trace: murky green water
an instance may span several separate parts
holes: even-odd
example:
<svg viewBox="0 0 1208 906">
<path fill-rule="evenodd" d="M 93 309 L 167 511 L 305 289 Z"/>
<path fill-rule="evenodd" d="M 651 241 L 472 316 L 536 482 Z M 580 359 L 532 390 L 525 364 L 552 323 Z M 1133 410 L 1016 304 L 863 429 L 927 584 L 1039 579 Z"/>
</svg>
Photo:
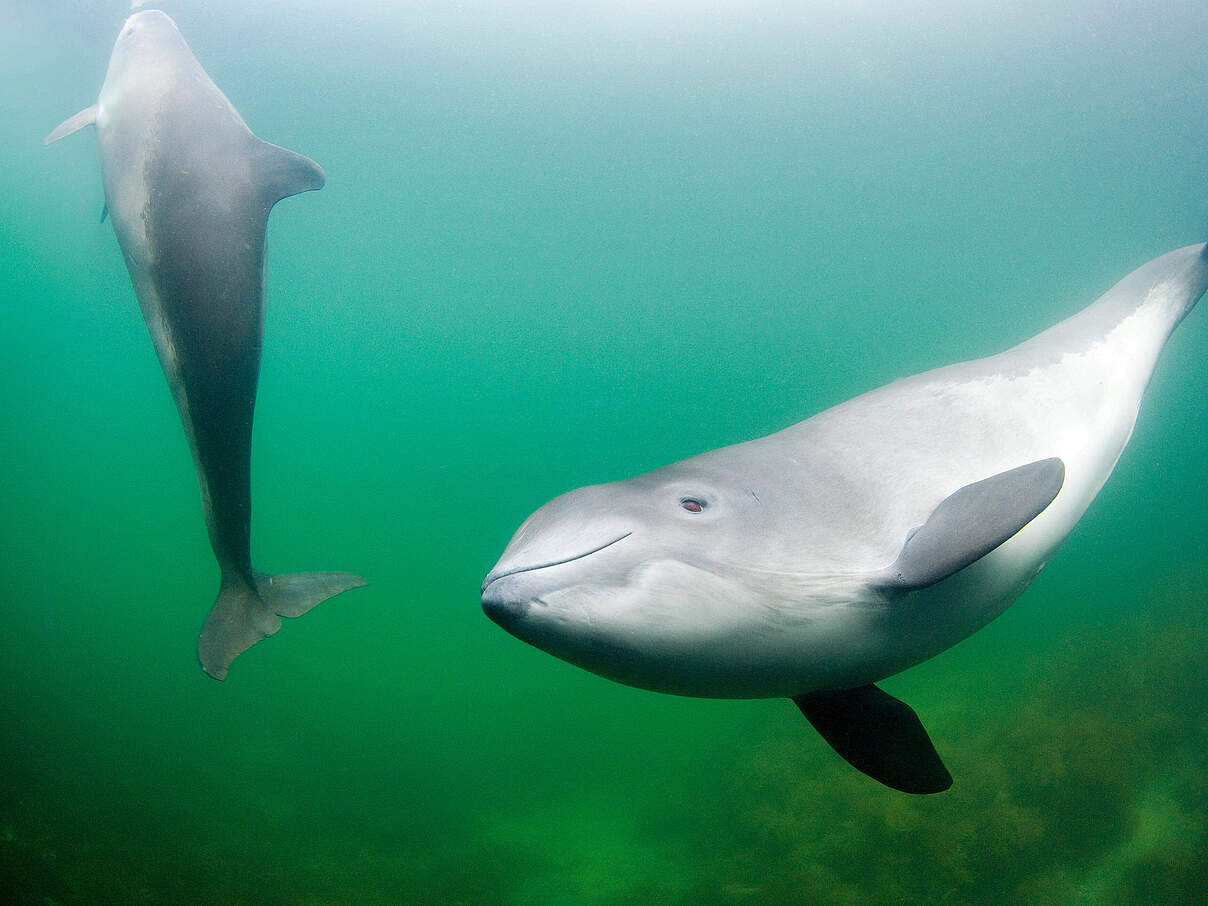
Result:
<svg viewBox="0 0 1208 906">
<path fill-rule="evenodd" d="M 497 903 L 1173 903 L 1198 901 L 1208 878 L 1208 786 L 1204 785 L 1208 501 L 1208 316 L 1197 310 L 1172 339 L 1118 472 L 1042 577 L 1005 617 L 954 650 L 884 684 L 918 709 L 957 780 L 949 794 L 919 800 L 886 790 L 842 764 L 787 702 L 714 702 L 671 698 L 612 685 L 513 640 L 481 615 L 477 587 L 521 519 L 553 495 L 769 432 L 900 375 L 999 350 L 1070 314 L 1149 257 L 1208 237 L 1208 8 L 1201 3 L 693 3 L 174 3 L 166 5 L 202 62 L 258 135 L 311 156 L 328 172 L 324 191 L 283 202 L 270 219 L 267 334 L 256 427 L 254 552 L 261 569 L 354 569 L 373 584 L 323 605 L 242 656 L 221 685 L 196 666 L 196 633 L 218 585 L 186 444 L 102 206 L 95 140 L 86 133 L 44 150 L 39 138 L 95 98 L 125 4 L 0 3 L 0 258 L 4 351 L 0 359 L 0 900 L 22 904 Z"/>
</svg>

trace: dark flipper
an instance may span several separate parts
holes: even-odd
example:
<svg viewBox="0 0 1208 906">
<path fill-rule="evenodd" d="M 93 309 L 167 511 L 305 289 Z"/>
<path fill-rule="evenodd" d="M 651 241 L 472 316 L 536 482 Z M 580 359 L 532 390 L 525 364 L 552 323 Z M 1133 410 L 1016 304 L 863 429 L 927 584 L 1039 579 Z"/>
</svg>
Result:
<svg viewBox="0 0 1208 906">
<path fill-rule="evenodd" d="M 1051 503 L 1064 484 L 1065 464 L 1057 457 L 1028 464 L 962 487 L 939 503 L 923 525 L 908 537 L 896 561 L 885 570 L 878 585 L 905 590 L 924 588 L 937 583 L 981 558 L 1016 534 Z"/>
<path fill-rule="evenodd" d="M 915 712 L 906 704 L 870 684 L 856 689 L 812 692 L 792 698 L 804 715 L 836 752 L 855 768 L 883 784 L 899 791 L 918 794 L 937 793 L 949 789 L 952 779 Z"/>
<path fill-rule="evenodd" d="M 224 679 L 230 664 L 238 655 L 262 639 L 276 632 L 281 626 L 280 617 L 297 617 L 323 601 L 346 590 L 366 585 L 366 580 L 355 574 L 343 572 L 316 572 L 272 575 L 255 573 L 255 589 L 242 581 L 225 581 L 218 597 L 204 623 L 198 647 L 199 660 L 206 673 L 219 680 Z"/>
<path fill-rule="evenodd" d="M 258 140 L 257 151 L 254 157 L 254 164 L 257 169 L 260 189 L 269 206 L 286 197 L 322 188 L 325 183 L 325 175 L 317 163 L 304 156 L 272 144 Z"/>
</svg>

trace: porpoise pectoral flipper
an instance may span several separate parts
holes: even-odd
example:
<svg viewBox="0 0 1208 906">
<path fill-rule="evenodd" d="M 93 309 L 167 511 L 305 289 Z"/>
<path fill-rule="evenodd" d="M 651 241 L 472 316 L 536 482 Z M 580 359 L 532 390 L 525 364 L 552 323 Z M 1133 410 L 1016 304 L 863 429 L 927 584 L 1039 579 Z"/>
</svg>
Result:
<svg viewBox="0 0 1208 906">
<path fill-rule="evenodd" d="M 952 786 L 953 778 L 941 760 L 920 720 L 910 706 L 870 684 L 852 689 L 819 691 L 797 696 L 792 699 L 807 719 L 836 752 L 855 768 L 889 787 L 906 793 L 925 794 L 942 792 Z"/>
<path fill-rule="evenodd" d="M 361 577 L 345 572 L 268 575 L 253 570 L 251 554 L 251 440 L 263 334 L 264 257 L 267 222 L 271 209 L 282 198 L 323 187 L 324 172 L 313 160 L 257 138 L 201 66 L 169 16 L 150 9 L 128 17 L 116 41 L 97 104 L 71 117 L 47 136 L 47 144 L 95 123 L 108 211 L 144 317 L 188 439 L 198 477 L 209 540 L 221 572 L 220 593 L 204 625 L 197 651 L 205 672 L 221 680 L 236 655 L 279 628 L 281 616 L 297 616 L 334 594 L 366 583 Z"/>
<path fill-rule="evenodd" d="M 278 201 L 290 196 L 323 188 L 326 179 L 321 168 L 308 157 L 270 143 L 257 140 L 258 144 L 253 155 L 257 182 L 263 201 L 270 207 Z"/>
<path fill-rule="evenodd" d="M 43 145 L 49 145 L 86 127 L 95 124 L 98 112 L 98 105 L 94 104 L 82 110 L 65 120 L 43 139 Z"/>
<path fill-rule="evenodd" d="M 1063 486 L 1065 467 L 1060 458 L 1050 458 L 1019 467 L 964 486 L 942 501 L 923 524 L 908 537 L 898 558 L 884 573 L 885 586 L 902 589 L 922 589 L 938 583 L 981 558 L 1016 534 L 1052 502 Z"/>
</svg>

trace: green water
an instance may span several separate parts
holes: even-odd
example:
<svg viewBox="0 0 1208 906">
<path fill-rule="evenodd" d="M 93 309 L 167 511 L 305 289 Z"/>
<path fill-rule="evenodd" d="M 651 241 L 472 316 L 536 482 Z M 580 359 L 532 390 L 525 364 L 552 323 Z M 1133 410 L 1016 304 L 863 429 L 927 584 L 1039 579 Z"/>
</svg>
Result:
<svg viewBox="0 0 1208 906">
<path fill-rule="evenodd" d="M 955 649 L 884 684 L 917 708 L 957 781 L 948 794 L 916 799 L 883 788 L 842 764 L 786 701 L 716 702 L 665 697 L 610 684 L 515 641 L 481 615 L 477 587 L 524 516 L 561 490 L 629 475 L 781 427 L 897 376 L 1001 349 L 1070 314 L 1149 257 L 1208 237 L 1208 5 L 1196 2 L 954 3 L 486 3 L 168 3 L 199 59 L 258 134 L 321 162 L 327 188 L 280 204 L 269 223 L 267 332 L 255 436 L 254 558 L 262 570 L 354 569 L 373 583 L 323 605 L 240 657 L 222 684 L 196 666 L 196 633 L 218 587 L 186 444 L 102 206 L 95 140 L 86 132 L 45 150 L 39 138 L 95 98 L 125 4 L 3 1 L 0 35 L 0 414 L 0 901 L 27 904 L 1196 903 L 1208 881 L 1207 701 L 1208 518 L 1208 313 L 1196 310 L 1170 342 L 1118 471 L 1042 577 L 1004 617 Z"/>
</svg>

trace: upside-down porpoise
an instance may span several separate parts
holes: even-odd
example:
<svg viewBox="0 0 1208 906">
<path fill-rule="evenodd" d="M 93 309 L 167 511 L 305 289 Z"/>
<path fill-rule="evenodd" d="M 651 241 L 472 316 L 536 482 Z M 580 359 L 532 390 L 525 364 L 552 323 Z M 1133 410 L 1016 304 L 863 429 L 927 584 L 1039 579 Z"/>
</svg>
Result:
<svg viewBox="0 0 1208 906">
<path fill-rule="evenodd" d="M 129 16 L 118 35 L 97 102 L 64 122 L 43 140 L 48 145 L 88 125 L 96 126 L 106 205 L 147 325 L 190 444 L 198 476 L 210 542 L 221 571 L 220 592 L 203 626 L 197 652 L 206 673 L 222 680 L 235 656 L 281 627 L 280 616 L 298 616 L 330 596 L 367 583 L 359 576 L 341 571 L 268 575 L 252 569 L 250 550 L 250 463 L 253 416 L 262 347 L 265 237 L 269 210 L 283 197 L 323 187 L 324 173 L 312 160 L 258 139 L 200 65 L 172 20 L 161 11 L 147 10 Z"/>
<path fill-rule="evenodd" d="M 1080 313 L 998 355 L 933 370 L 875 389 L 770 436 L 712 451 L 629 480 L 578 489 L 552 500 L 523 523 L 481 588 L 484 612 L 513 635 L 574 664 L 621 683 L 682 695 L 727 698 L 790 697 L 838 753 L 860 770 L 891 787 L 919 794 L 948 789 L 951 777 L 913 710 L 874 684 L 943 651 L 998 617 L 1038 574 L 1103 486 L 1131 435 L 1145 388 L 1166 340 L 1208 286 L 1204 244 L 1164 254 L 1134 271 Z"/>
</svg>

